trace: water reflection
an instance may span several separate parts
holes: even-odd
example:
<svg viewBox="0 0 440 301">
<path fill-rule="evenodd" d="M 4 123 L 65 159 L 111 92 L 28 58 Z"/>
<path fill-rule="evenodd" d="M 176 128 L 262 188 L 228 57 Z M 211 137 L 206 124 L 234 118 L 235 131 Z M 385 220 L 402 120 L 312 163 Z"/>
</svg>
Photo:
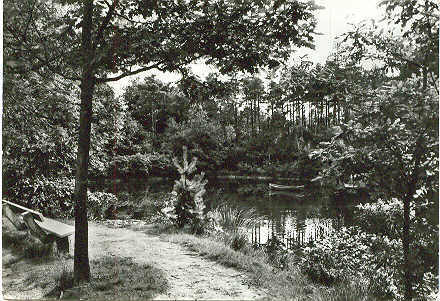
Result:
<svg viewBox="0 0 440 301">
<path fill-rule="evenodd" d="M 297 212 L 293 210 L 283 212 L 280 220 L 269 219 L 265 219 L 252 229 L 249 229 L 249 238 L 252 243 L 263 245 L 275 237 L 282 242 L 287 249 L 292 249 L 296 247 L 306 245 L 314 241 L 321 239 L 330 233 L 340 228 L 342 224 L 342 219 L 338 218 L 334 219 L 328 218 L 321 218 L 315 217 L 302 219 L 298 218 Z"/>
<path fill-rule="evenodd" d="M 221 193 L 220 202 L 226 203 L 231 206 L 249 209 L 254 209 L 260 218 L 260 222 L 254 227 L 248 230 L 248 235 L 250 242 L 258 244 L 265 244 L 274 237 L 278 238 L 287 248 L 291 249 L 299 246 L 303 246 L 313 241 L 319 240 L 330 233 L 339 229 L 344 224 L 344 219 L 340 213 L 339 208 L 329 205 L 328 197 L 320 189 L 314 188 L 309 188 L 299 193 L 290 193 L 274 194 L 270 195 L 262 193 L 248 196 L 238 195 L 232 188 Z M 214 194 L 212 196 L 212 206 L 215 207 L 215 203 L 219 201 L 219 196 Z"/>
</svg>

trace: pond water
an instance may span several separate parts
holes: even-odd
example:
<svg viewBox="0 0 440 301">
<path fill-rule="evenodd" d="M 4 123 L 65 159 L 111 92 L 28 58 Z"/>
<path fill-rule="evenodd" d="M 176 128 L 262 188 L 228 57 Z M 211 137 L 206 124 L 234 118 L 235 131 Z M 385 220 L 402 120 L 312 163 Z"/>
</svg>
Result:
<svg viewBox="0 0 440 301">
<path fill-rule="evenodd" d="M 240 188 L 246 185 L 249 187 L 268 186 L 268 183 L 253 183 L 249 182 L 245 183 L 233 183 L 224 181 L 216 183 L 214 190 L 218 192 L 212 194 L 212 197 L 217 197 L 221 194 L 220 200 L 211 199 L 213 203 L 220 201 L 239 208 L 254 209 L 260 220 L 258 224 L 252 229 L 248 229 L 249 240 L 258 244 L 265 244 L 274 237 L 278 238 L 289 249 L 299 246 L 305 245 L 312 241 L 320 239 L 329 233 L 338 229 L 344 224 L 344 215 L 346 212 L 346 208 L 336 207 L 329 201 L 329 197 L 318 187 L 307 187 L 297 192 L 277 192 L 270 194 L 266 191 L 257 192 L 245 195 L 239 194 Z M 296 186 L 302 183 L 295 183 Z M 206 196 L 209 200 L 210 195 Z"/>
<path fill-rule="evenodd" d="M 350 211 L 344 206 L 335 206 L 334 204 L 320 187 L 307 187 L 295 193 L 280 192 L 270 195 L 267 190 L 268 182 L 257 181 L 217 180 L 211 180 L 207 186 L 207 192 L 204 197 L 208 208 L 213 208 L 223 203 L 240 208 L 253 209 L 260 219 L 257 225 L 248 231 L 249 240 L 254 243 L 265 244 L 275 236 L 289 249 L 299 245 L 304 245 L 314 240 L 318 240 L 330 232 L 338 229 L 350 219 Z M 114 184 L 110 189 L 108 185 L 106 191 L 125 191 L 135 195 L 142 195 L 148 189 L 153 192 L 172 191 L 173 182 L 169 180 L 150 179 L 148 180 L 137 180 L 126 183 Z M 303 183 L 294 183 L 295 186 Z"/>
</svg>

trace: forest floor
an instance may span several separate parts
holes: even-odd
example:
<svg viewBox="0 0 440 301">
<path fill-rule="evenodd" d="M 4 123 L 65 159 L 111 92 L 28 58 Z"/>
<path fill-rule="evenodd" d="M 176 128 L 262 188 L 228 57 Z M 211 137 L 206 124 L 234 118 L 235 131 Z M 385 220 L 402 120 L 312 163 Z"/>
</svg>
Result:
<svg viewBox="0 0 440 301">
<path fill-rule="evenodd" d="M 177 244 L 162 240 L 153 230 L 153 226 L 140 222 L 112 221 L 106 221 L 101 223 L 89 222 L 89 257 L 91 261 L 104 257 L 114 258 L 115 263 L 122 259 L 127 258 L 138 264 L 149 264 L 163 271 L 168 283 L 168 291 L 154 297 L 155 300 L 240 300 L 261 299 L 267 296 L 263 290 L 249 285 L 249 280 L 245 273 L 204 258 L 192 252 Z M 58 259 L 43 261 L 14 258 L 10 250 L 4 248 L 2 252 L 3 256 L 3 295 L 5 299 L 37 299 L 42 298 L 54 288 L 56 275 L 60 271 L 59 266 L 73 266 L 73 258 Z M 96 276 L 92 268 L 92 276 Z M 132 298 L 137 296 L 127 296 Z"/>
</svg>

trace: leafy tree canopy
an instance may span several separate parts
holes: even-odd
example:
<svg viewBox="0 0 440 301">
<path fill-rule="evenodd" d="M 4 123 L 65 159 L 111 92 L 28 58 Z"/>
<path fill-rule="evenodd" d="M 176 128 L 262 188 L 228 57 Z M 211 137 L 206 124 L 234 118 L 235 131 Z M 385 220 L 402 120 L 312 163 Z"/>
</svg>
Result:
<svg viewBox="0 0 440 301">
<path fill-rule="evenodd" d="M 96 70 L 98 82 L 113 81 L 128 75 L 152 69 L 184 72 L 189 63 L 205 57 L 207 63 L 217 65 L 222 73 L 240 70 L 255 72 L 259 66 L 275 66 L 290 56 L 292 47 L 313 47 L 313 33 L 316 23 L 313 12 L 318 7 L 311 2 L 293 1 L 227 1 L 223 0 L 199 1 L 131 1 L 127 0 L 111 1 L 100 0 L 93 3 L 92 28 L 92 61 L 90 68 Z M 82 2 L 58 0 L 51 1 L 28 0 L 13 3 L 5 2 L 5 47 L 7 54 L 6 65 L 9 71 L 22 72 L 33 70 L 41 72 L 51 71 L 71 79 L 80 80 L 81 50 Z M 118 76 L 107 76 L 110 72 Z"/>
</svg>

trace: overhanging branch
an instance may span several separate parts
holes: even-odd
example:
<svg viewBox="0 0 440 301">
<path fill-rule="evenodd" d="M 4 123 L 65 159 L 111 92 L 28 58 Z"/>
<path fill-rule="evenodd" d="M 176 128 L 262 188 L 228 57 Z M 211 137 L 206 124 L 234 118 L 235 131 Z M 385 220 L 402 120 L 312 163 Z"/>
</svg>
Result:
<svg viewBox="0 0 440 301">
<path fill-rule="evenodd" d="M 182 74 L 186 73 L 184 67 L 201 58 L 202 56 L 203 55 L 199 55 L 194 57 L 189 58 L 182 63 L 180 64 L 172 65 L 172 68 L 166 68 L 160 67 L 161 65 L 166 63 L 166 60 L 163 60 L 156 63 L 152 65 L 139 68 L 139 69 L 132 71 L 125 72 L 118 76 L 106 78 L 96 78 L 96 82 L 98 83 L 102 83 L 116 81 L 125 77 L 137 74 L 146 71 L 154 69 L 156 69 L 163 72 L 172 70 L 177 71 L 178 71 Z"/>
<path fill-rule="evenodd" d="M 162 62 L 160 62 L 153 65 L 140 68 L 136 70 L 122 73 L 121 75 L 113 77 L 100 78 L 96 78 L 96 82 L 99 83 L 109 82 L 116 81 L 125 77 L 133 75 L 146 71 L 154 69 L 157 69 L 161 71 L 165 71 L 164 69 L 159 67 Z"/>
</svg>

